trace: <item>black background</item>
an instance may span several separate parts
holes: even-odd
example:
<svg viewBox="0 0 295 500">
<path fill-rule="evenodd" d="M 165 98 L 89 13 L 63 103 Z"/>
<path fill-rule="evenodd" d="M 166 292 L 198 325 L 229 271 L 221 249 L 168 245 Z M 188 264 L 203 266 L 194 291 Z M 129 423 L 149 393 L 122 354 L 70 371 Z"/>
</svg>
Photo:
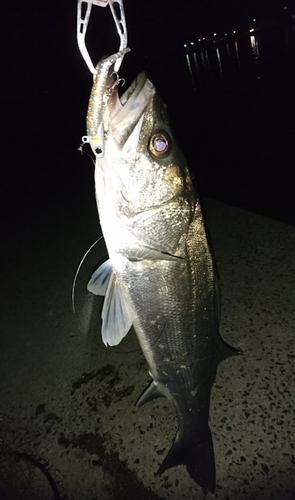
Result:
<svg viewBox="0 0 295 500">
<path fill-rule="evenodd" d="M 291 22 L 282 16 L 283 6 L 287 4 L 290 15 L 291 3 L 278 1 L 189 1 L 173 2 L 166 0 L 125 0 L 125 8 L 131 54 L 126 57 L 120 72 L 129 83 L 141 69 L 145 69 L 168 107 L 176 132 L 203 194 L 266 215 L 295 224 L 294 177 L 294 113 L 295 109 L 294 86 L 294 39 L 290 41 L 289 53 L 281 52 L 279 34 L 283 32 L 282 23 Z M 17 0 L 1 4 L 1 109 L 2 135 L 1 190 L 3 223 L 9 232 L 21 231 L 32 218 L 57 217 L 67 205 L 69 199 L 80 203 L 79 194 L 81 190 L 93 197 L 91 187 L 93 171 L 92 162 L 77 149 L 85 132 L 85 121 L 92 77 L 78 50 L 76 39 L 76 4 L 75 0 L 29 1 L 21 2 Z M 183 43 L 213 31 L 237 28 L 243 34 L 254 15 L 268 28 L 266 49 L 261 55 L 261 79 L 252 79 L 245 67 L 238 79 L 222 80 L 213 78 L 200 82 L 193 88 L 186 65 Z M 87 40 L 89 51 L 95 63 L 104 55 L 118 51 L 118 38 L 109 9 L 94 7 Z"/>
</svg>

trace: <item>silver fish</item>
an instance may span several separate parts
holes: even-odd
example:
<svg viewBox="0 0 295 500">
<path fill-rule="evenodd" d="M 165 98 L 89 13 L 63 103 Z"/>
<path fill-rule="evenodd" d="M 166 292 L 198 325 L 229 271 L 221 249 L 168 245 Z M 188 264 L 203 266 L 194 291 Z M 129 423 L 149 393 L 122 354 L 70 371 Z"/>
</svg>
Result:
<svg viewBox="0 0 295 500">
<path fill-rule="evenodd" d="M 96 197 L 100 221 L 110 259 L 97 269 L 88 284 L 88 290 L 95 294 L 105 295 L 102 317 L 102 338 L 106 345 L 117 345 L 133 325 L 153 380 L 137 402 L 138 406 L 159 396 L 165 396 L 175 408 L 178 419 L 178 429 L 173 446 L 159 469 L 160 474 L 171 467 L 185 463 L 192 480 L 213 493 L 216 484 L 214 451 L 208 422 L 211 391 L 219 362 L 239 352 L 223 342 L 219 333 L 219 306 L 216 275 L 205 228 L 201 205 L 184 156 L 175 139 L 169 123 L 166 106 L 145 74 L 141 73 L 120 99 L 116 85 L 111 83 L 111 71 L 102 73 L 111 59 L 105 59 L 100 65 L 101 77 L 95 90 L 99 96 L 109 94 L 106 105 L 101 97 L 98 105 L 101 122 L 96 124 L 104 129 L 104 148 L 102 156 L 96 157 L 95 178 Z"/>
</svg>

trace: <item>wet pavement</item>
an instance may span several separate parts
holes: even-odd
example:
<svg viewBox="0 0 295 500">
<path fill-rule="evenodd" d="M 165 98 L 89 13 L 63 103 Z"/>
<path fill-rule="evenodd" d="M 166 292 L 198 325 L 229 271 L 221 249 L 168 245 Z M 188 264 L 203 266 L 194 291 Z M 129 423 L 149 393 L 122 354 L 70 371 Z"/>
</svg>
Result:
<svg viewBox="0 0 295 500">
<path fill-rule="evenodd" d="M 184 499 L 295 499 L 295 347 L 294 343 L 295 321 L 295 227 L 208 199 L 205 204 L 222 290 L 222 316 L 221 333 L 227 342 L 243 350 L 243 356 L 227 360 L 219 368 L 211 400 L 210 425 L 212 430 L 216 457 L 217 487 L 214 495 L 204 493 L 190 478 L 184 466 L 171 469 L 159 477 L 156 472 L 171 446 L 176 430 L 176 420 L 173 410 L 165 400 L 155 400 L 138 409 L 133 405 L 149 380 L 147 367 L 134 335 L 130 333 L 125 346 L 115 352 L 102 349 L 99 340 L 99 322 L 88 325 L 88 336 L 80 331 L 71 307 L 71 287 L 80 259 L 99 234 L 90 170 L 84 186 L 69 182 L 67 198 L 62 197 L 63 182 L 56 199 L 50 204 L 50 194 L 40 193 L 38 205 L 16 215 L 6 238 L 1 266 L 1 288 L 0 415 L 0 498 L 67 498 L 72 500 L 151 499 L 173 500 Z M 91 252 L 88 263 L 83 264 L 77 283 L 76 306 L 83 328 L 90 310 L 96 314 L 99 307 L 86 293 L 85 286 L 92 266 L 104 256 L 101 241 Z M 28 462 L 24 456 L 33 457 L 50 474 L 59 492 L 54 494 L 47 477 L 41 479 L 42 470 L 30 462 L 30 472 L 23 470 Z M 22 460 L 14 454 L 25 453 Z"/>
</svg>

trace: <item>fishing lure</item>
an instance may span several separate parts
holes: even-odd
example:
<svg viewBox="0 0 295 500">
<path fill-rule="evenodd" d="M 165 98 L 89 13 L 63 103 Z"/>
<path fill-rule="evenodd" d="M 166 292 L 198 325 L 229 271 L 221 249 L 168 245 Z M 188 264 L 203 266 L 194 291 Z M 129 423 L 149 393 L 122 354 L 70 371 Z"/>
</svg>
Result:
<svg viewBox="0 0 295 500">
<path fill-rule="evenodd" d="M 89 100 L 86 125 L 87 125 L 87 135 L 82 137 L 82 144 L 79 149 L 81 150 L 84 144 L 89 143 L 96 158 L 101 158 L 104 153 L 104 141 L 105 137 L 104 126 L 102 118 L 105 107 L 114 90 L 115 86 L 119 84 L 121 80 L 117 77 L 114 83 L 109 84 L 108 79 L 109 70 L 114 64 L 114 70 L 113 74 L 117 74 L 125 54 L 131 50 L 127 46 L 127 32 L 125 16 L 123 4 L 123 0 L 78 0 L 77 11 L 77 40 L 80 51 L 90 71 L 93 75 L 94 80 Z M 86 46 L 85 39 L 91 13 L 92 5 L 105 7 L 109 5 L 120 39 L 120 44 L 118 53 L 102 60 L 94 67 Z M 119 4 L 119 14 L 115 9 L 115 4 Z M 83 9 L 83 4 L 86 4 L 86 10 Z"/>
<path fill-rule="evenodd" d="M 96 158 L 101 158 L 104 154 L 104 141 L 105 137 L 103 117 L 106 104 L 111 96 L 115 86 L 119 84 L 121 80 L 117 77 L 116 81 L 112 85 L 108 85 L 108 77 L 110 68 L 119 60 L 123 58 L 126 53 L 130 51 L 128 47 L 107 58 L 102 59 L 98 64 L 96 68 L 97 72 L 94 77 L 94 81 L 91 92 L 88 107 L 87 118 L 86 122 L 87 126 L 87 135 L 82 137 L 83 144 L 89 143 Z M 115 71 L 113 74 L 116 75 Z"/>
</svg>

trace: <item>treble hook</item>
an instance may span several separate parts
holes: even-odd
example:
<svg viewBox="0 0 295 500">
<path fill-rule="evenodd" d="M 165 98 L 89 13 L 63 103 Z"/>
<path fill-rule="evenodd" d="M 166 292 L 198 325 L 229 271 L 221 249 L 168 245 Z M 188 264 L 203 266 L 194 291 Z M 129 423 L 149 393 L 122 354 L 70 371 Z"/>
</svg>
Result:
<svg viewBox="0 0 295 500">
<path fill-rule="evenodd" d="M 92 6 L 93 5 L 104 7 L 109 5 L 120 39 L 120 44 L 119 51 L 124 50 L 127 46 L 127 31 L 126 22 L 123 4 L 123 0 L 78 0 L 77 9 L 77 40 L 80 51 L 91 73 L 95 75 L 97 71 L 91 60 L 90 56 L 86 47 L 85 38 L 89 22 Z M 115 71 L 118 71 L 121 65 L 123 57 L 117 60 L 115 64 Z M 82 7 L 83 2 L 87 4 L 86 10 L 83 16 Z M 114 5 L 117 3 L 119 6 L 119 15 L 117 15 Z"/>
<path fill-rule="evenodd" d="M 114 75 L 116 76 L 116 80 L 112 85 L 108 86 L 106 86 L 106 96 L 109 98 L 113 96 L 115 88 L 119 85 L 124 86 L 124 85 L 126 82 L 127 81 L 123 78 L 120 78 L 117 72 L 115 72 L 115 71 L 111 73 L 110 78 L 113 74 Z"/>
<path fill-rule="evenodd" d="M 110 76 L 114 75 L 116 76 L 116 80 L 112 86 L 112 89 L 115 89 L 116 86 L 121 85 L 123 87 L 126 82 L 127 81 L 123 78 L 120 78 L 118 73 L 116 72 L 118 71 L 113 71 Z M 116 66 L 116 63 L 115 64 Z"/>
</svg>

